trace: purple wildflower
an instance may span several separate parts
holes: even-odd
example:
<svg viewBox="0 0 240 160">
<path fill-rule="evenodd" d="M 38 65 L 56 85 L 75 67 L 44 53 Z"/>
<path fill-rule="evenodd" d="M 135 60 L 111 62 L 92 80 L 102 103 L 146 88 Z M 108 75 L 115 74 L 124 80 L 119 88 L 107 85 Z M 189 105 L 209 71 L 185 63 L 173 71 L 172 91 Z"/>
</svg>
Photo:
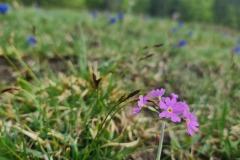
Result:
<svg viewBox="0 0 240 160">
<path fill-rule="evenodd" d="M 124 18 L 124 16 L 122 12 L 118 12 L 118 18 L 121 22 Z"/>
<path fill-rule="evenodd" d="M 153 90 L 150 92 L 150 96 L 155 97 L 157 97 L 160 101 L 162 97 L 165 92 L 165 89 L 156 89 L 158 90 Z"/>
<path fill-rule="evenodd" d="M 180 16 L 180 13 L 176 12 L 175 11 L 172 15 L 172 19 L 174 20 L 178 20 Z"/>
<path fill-rule="evenodd" d="M 0 4 L 0 13 L 2 14 L 6 14 L 9 10 L 10 9 L 9 5 L 1 3 Z"/>
<path fill-rule="evenodd" d="M 132 110 L 132 114 L 134 114 L 134 115 L 139 113 L 141 109 L 141 107 L 136 107 L 138 108 L 133 108 Z"/>
<path fill-rule="evenodd" d="M 178 42 L 178 46 L 180 47 L 184 47 L 186 45 L 186 41 L 182 39 Z"/>
<path fill-rule="evenodd" d="M 174 98 L 170 99 L 168 96 L 166 99 L 165 97 L 165 102 L 162 101 L 162 99 L 159 103 L 159 107 L 162 109 L 163 109 L 165 110 L 161 113 L 159 115 L 160 118 L 164 118 L 164 117 L 168 118 L 170 117 L 173 122 L 181 122 L 181 120 L 179 116 L 177 115 L 178 113 L 177 106 L 178 108 L 177 104 L 177 100 Z"/>
<path fill-rule="evenodd" d="M 194 134 L 194 132 L 198 132 L 198 128 L 196 128 L 200 125 L 199 124 L 196 117 L 193 112 L 191 113 L 192 112 L 188 112 L 188 114 L 186 116 L 186 120 L 187 130 L 190 136 L 193 136 Z"/>
<path fill-rule="evenodd" d="M 36 45 L 37 41 L 35 37 L 31 35 L 30 34 L 27 38 L 27 43 L 33 46 Z"/>
<path fill-rule="evenodd" d="M 189 107 L 185 101 L 183 102 L 177 102 L 176 107 L 175 109 L 177 113 L 185 116 L 185 118 L 187 114 L 188 114 L 190 110 L 189 111 Z"/>
<path fill-rule="evenodd" d="M 170 96 L 172 97 L 170 98 L 174 98 L 178 99 L 178 95 L 174 93 L 173 92 Z"/>
<path fill-rule="evenodd" d="M 132 112 L 134 115 L 138 113 L 139 113 L 142 108 L 142 107 L 146 106 L 147 102 L 148 98 L 149 99 L 148 95 L 146 96 L 141 95 L 139 96 L 138 107 L 137 108 L 133 108 L 132 111 Z"/>
<path fill-rule="evenodd" d="M 95 10 L 93 10 L 92 13 L 91 13 L 93 18 L 96 19 L 98 15 L 97 11 Z"/>
<path fill-rule="evenodd" d="M 112 16 L 109 20 L 110 25 L 111 24 L 114 24 L 116 21 L 117 20 L 113 17 Z"/>
<path fill-rule="evenodd" d="M 240 47 L 238 46 L 234 48 L 234 53 L 236 54 L 240 54 Z"/>
<path fill-rule="evenodd" d="M 179 28 L 183 27 L 184 23 L 185 22 L 179 21 L 178 26 Z"/>
<path fill-rule="evenodd" d="M 174 27 L 170 30 L 174 33 L 175 33 L 179 30 L 175 27 Z"/>
</svg>

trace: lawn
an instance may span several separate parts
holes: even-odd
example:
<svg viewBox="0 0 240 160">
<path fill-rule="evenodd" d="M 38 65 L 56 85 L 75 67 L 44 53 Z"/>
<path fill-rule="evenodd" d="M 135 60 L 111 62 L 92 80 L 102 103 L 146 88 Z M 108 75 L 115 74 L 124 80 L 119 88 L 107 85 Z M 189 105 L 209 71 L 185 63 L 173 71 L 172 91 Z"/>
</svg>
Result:
<svg viewBox="0 0 240 160">
<path fill-rule="evenodd" d="M 240 92 L 240 55 L 233 49 L 239 45 L 239 32 L 229 28 L 198 23 L 184 23 L 162 18 L 153 18 L 141 15 L 124 14 L 124 20 L 118 20 L 117 13 L 99 12 L 95 18 L 91 12 L 65 9 L 49 9 L 20 7 L 12 10 L 5 15 L 0 15 L 0 118 L 0 154 L 1 160 L 24 159 L 61 159 L 65 160 L 76 159 L 125 159 L 140 160 L 155 159 L 162 119 L 145 108 L 137 115 L 132 115 L 132 109 L 136 107 L 139 94 L 143 95 L 154 89 L 166 88 L 166 94 L 175 93 L 179 95 L 179 99 L 186 101 L 197 117 L 200 125 L 199 130 L 193 137 L 189 136 L 184 122 L 176 124 L 167 119 L 163 146 L 162 159 L 229 159 L 240 158 L 240 116 L 239 112 Z M 37 39 L 35 44 L 29 43 L 28 36 L 33 36 Z M 112 17 L 116 17 L 116 22 L 112 24 L 108 21 Z"/>
</svg>

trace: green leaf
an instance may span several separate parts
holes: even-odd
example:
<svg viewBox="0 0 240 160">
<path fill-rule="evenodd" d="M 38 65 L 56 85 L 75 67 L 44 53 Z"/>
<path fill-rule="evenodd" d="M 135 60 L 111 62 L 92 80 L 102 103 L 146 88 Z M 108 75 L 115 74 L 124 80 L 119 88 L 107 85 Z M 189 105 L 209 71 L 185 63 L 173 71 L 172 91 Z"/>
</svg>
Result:
<svg viewBox="0 0 240 160">
<path fill-rule="evenodd" d="M 19 78 L 18 77 L 17 81 L 20 86 L 25 90 L 29 92 L 33 92 L 32 91 L 33 86 L 28 82 L 23 79 Z"/>
<path fill-rule="evenodd" d="M 33 155 L 34 157 L 43 158 L 44 154 L 36 150 L 33 150 L 28 148 L 27 147 L 26 152 Z"/>
</svg>

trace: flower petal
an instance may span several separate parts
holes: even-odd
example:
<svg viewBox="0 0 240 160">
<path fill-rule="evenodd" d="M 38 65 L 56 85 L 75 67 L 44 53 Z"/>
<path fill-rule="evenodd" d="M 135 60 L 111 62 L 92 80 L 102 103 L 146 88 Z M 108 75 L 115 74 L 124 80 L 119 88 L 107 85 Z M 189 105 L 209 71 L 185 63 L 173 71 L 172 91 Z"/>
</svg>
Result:
<svg viewBox="0 0 240 160">
<path fill-rule="evenodd" d="M 183 114 L 184 113 L 184 109 L 185 109 L 182 103 L 181 102 L 177 102 L 173 108 L 173 112 L 179 114 Z"/>
<path fill-rule="evenodd" d="M 167 117 L 168 113 L 167 111 L 164 111 L 158 115 L 160 116 L 158 117 L 162 118 Z"/>
<path fill-rule="evenodd" d="M 160 91 L 161 96 L 160 94 L 161 97 L 165 92 L 165 89 L 161 88 Z"/>
<path fill-rule="evenodd" d="M 196 132 L 198 132 L 198 128 L 195 126 L 191 125 L 191 129 L 195 131 Z"/>
<path fill-rule="evenodd" d="M 165 100 L 166 103 L 169 107 L 171 105 L 171 101 L 169 97 L 166 97 Z"/>
<path fill-rule="evenodd" d="M 154 90 L 153 89 L 150 93 L 151 96 L 156 97 L 157 97 L 156 91 Z"/>
<path fill-rule="evenodd" d="M 143 103 L 146 104 L 147 102 L 148 99 L 149 101 L 150 97 L 147 93 L 147 95 L 143 97 Z"/>
<path fill-rule="evenodd" d="M 142 101 L 143 103 L 143 95 L 140 95 L 139 97 L 139 101 Z"/>
<path fill-rule="evenodd" d="M 173 98 L 178 99 L 178 95 L 174 93 L 173 92 L 170 96 L 172 97 L 170 98 Z"/>
<path fill-rule="evenodd" d="M 159 89 L 153 90 L 149 93 L 154 97 L 158 97 L 161 96 L 165 93 L 165 89 L 161 89 L 163 88 Z"/>
<path fill-rule="evenodd" d="M 188 127 L 187 130 L 190 136 L 193 136 L 194 134 L 194 133 L 190 127 Z"/>
<path fill-rule="evenodd" d="M 140 107 L 136 108 L 133 108 L 132 110 L 132 114 L 134 114 L 134 115 L 139 113 L 141 109 Z"/>
<path fill-rule="evenodd" d="M 176 98 L 172 98 L 170 101 L 170 104 L 169 105 L 173 107 L 173 105 L 174 107 L 177 101 L 177 99 Z"/>
<path fill-rule="evenodd" d="M 191 125 L 194 126 L 199 126 L 199 123 L 196 121 L 190 121 Z"/>
<path fill-rule="evenodd" d="M 195 113 L 194 112 L 190 113 L 190 116 L 189 117 L 191 121 L 197 121 L 197 117 L 193 114 Z"/>
<path fill-rule="evenodd" d="M 138 101 L 138 107 L 142 107 L 143 106 L 143 102 L 142 101 Z"/>
<path fill-rule="evenodd" d="M 160 108 L 166 110 L 167 110 L 168 106 L 161 100 L 160 99 L 159 106 Z"/>
<path fill-rule="evenodd" d="M 172 121 L 175 122 L 181 122 L 181 121 L 180 117 L 173 113 L 170 115 Z"/>
</svg>

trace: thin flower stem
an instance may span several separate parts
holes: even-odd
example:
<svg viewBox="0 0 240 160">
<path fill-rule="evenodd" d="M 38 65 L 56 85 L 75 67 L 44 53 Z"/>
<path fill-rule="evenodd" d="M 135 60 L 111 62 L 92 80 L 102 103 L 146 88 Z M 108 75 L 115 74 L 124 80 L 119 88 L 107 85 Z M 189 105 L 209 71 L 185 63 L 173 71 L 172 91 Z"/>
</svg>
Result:
<svg viewBox="0 0 240 160">
<path fill-rule="evenodd" d="M 162 147 L 164 135 L 165 124 L 165 120 L 164 122 L 163 120 L 161 130 L 161 134 L 159 143 L 157 156 L 156 160 L 160 160 L 161 157 Z"/>
</svg>

